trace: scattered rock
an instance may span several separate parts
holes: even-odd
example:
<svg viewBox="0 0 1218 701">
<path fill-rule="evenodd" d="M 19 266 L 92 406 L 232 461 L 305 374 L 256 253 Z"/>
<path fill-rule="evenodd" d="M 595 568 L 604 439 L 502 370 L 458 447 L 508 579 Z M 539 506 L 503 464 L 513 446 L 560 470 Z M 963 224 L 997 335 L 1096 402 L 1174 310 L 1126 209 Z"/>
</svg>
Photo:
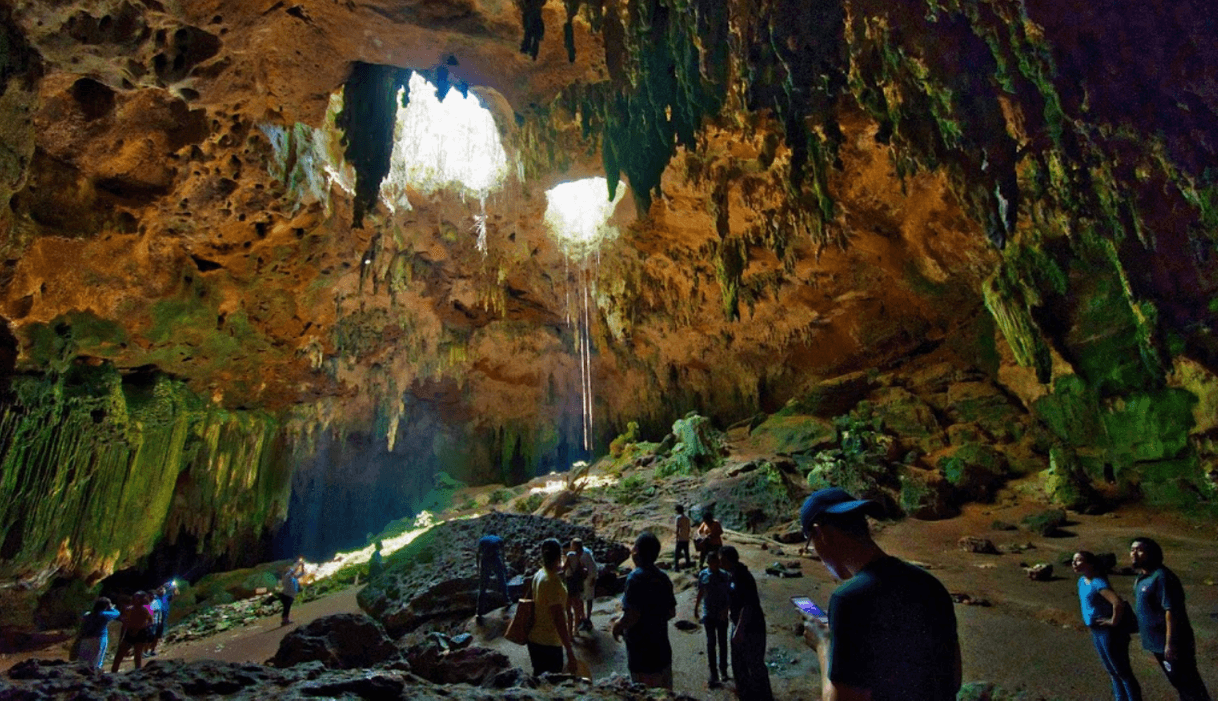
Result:
<svg viewBox="0 0 1218 701">
<path fill-rule="evenodd" d="M 988 539 L 974 536 L 966 536 L 959 539 L 957 543 L 958 548 L 964 551 L 982 554 L 999 554 L 998 550 L 995 546 L 993 542 Z"/>
<path fill-rule="evenodd" d="M 974 606 L 989 607 L 993 604 L 987 599 L 981 598 L 976 598 L 969 594 L 965 593 L 954 592 L 950 594 L 953 601 L 958 604 Z"/>
<path fill-rule="evenodd" d="M 484 532 L 495 533 L 504 539 L 506 564 L 511 578 L 532 573 L 540 567 L 540 543 L 550 536 L 566 543 L 578 535 L 602 567 L 597 582 L 597 593 L 610 594 L 616 591 L 617 567 L 629 557 L 629 550 L 625 546 L 597 537 L 593 529 L 559 520 L 520 514 L 493 513 L 481 518 L 440 523 L 388 558 L 385 572 L 357 595 L 360 607 L 383 625 L 390 636 L 396 637 L 432 621 L 457 622 L 475 614 L 478 580 L 475 555 L 475 544 Z M 494 605 L 506 605 L 500 595 Z"/>
<path fill-rule="evenodd" d="M 996 520 L 991 523 L 990 530 L 1003 531 L 1012 531 L 1017 530 L 1018 527 L 1014 524 L 1000 520 Z"/>
<path fill-rule="evenodd" d="M 786 562 L 775 562 L 765 568 L 766 574 L 786 578 L 797 578 L 803 576 L 802 568 L 799 561 L 788 561 Z"/>
<path fill-rule="evenodd" d="M 1000 546 L 1000 552 L 1007 554 L 1019 554 L 1032 549 L 1036 549 L 1036 546 L 1030 542 L 1020 544 L 1018 543 Z"/>
<path fill-rule="evenodd" d="M 456 701 L 507 697 L 517 701 L 626 701 L 640 698 L 638 689 L 618 674 L 593 683 L 563 675 L 548 675 L 539 683 L 518 668 L 504 667 L 507 658 L 493 651 L 472 647 L 444 655 L 433 671 L 441 683 L 434 683 L 406 669 L 400 660 L 375 669 L 329 670 L 317 661 L 283 669 L 254 664 L 205 661 L 186 663 L 175 660 L 156 660 L 146 663 L 144 668 L 119 675 L 100 674 L 85 665 L 58 661 L 27 660 L 13 667 L 7 681 L 0 681 L 0 697 L 24 701 L 49 701 L 63 699 L 122 699 L 126 701 L 151 701 L 228 698 L 237 701 L 259 701 L 263 699 L 350 698 L 423 701 Z M 479 684 L 484 690 L 452 685 L 464 682 Z M 486 688 L 511 689 L 508 694 L 488 693 Z M 674 695 L 675 700 L 692 701 L 692 696 Z"/>
<path fill-rule="evenodd" d="M 692 632 L 697 630 L 701 627 L 699 624 L 693 621 L 685 619 L 679 619 L 672 624 L 679 630 L 683 632 Z"/>
<path fill-rule="evenodd" d="M 1053 577 L 1053 565 L 1048 563 L 1040 563 L 1024 569 L 1029 579 L 1035 581 L 1051 581 Z"/>
</svg>

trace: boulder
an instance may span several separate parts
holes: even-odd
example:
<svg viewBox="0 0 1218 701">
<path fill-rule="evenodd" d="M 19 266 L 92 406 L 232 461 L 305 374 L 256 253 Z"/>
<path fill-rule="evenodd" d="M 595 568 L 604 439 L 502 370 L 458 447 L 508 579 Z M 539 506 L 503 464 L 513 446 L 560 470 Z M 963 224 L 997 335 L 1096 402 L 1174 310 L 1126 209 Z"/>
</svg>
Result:
<svg viewBox="0 0 1218 701">
<path fill-rule="evenodd" d="M 901 471 L 899 500 L 901 509 L 909 516 L 925 520 L 939 520 L 953 517 L 959 514 L 959 509 L 952 499 L 954 491 L 952 486 L 942 474 L 932 470 L 926 470 L 906 465 Z"/>
<path fill-rule="evenodd" d="M 779 414 L 790 415 L 808 415 L 829 419 L 847 413 L 876 386 L 873 373 L 869 371 L 862 371 L 826 380 L 812 387 L 800 396 L 789 401 Z"/>
<path fill-rule="evenodd" d="M 530 575 L 540 567 L 540 542 L 552 537 L 567 545 L 573 537 L 580 537 L 592 551 L 601 568 L 597 591 L 602 594 L 612 593 L 601 588 L 600 582 L 613 583 L 617 566 L 629 557 L 629 550 L 624 546 L 597 537 L 593 529 L 559 520 L 529 515 L 493 513 L 481 518 L 446 522 L 437 525 L 388 558 L 384 573 L 360 591 L 357 599 L 361 608 L 384 626 L 389 635 L 395 638 L 429 623 L 451 623 L 475 615 L 478 584 L 475 550 L 478 539 L 485 533 L 494 533 L 505 540 L 505 560 L 510 578 L 519 575 Z M 505 605 L 501 597 L 493 605 Z"/>
<path fill-rule="evenodd" d="M 1028 421 L 1028 414 L 1023 408 L 1012 402 L 1002 390 L 991 382 L 961 382 L 950 385 L 947 392 L 948 414 L 951 418 L 959 422 L 973 422 L 1000 442 L 1008 442 L 1018 439 L 1023 431 L 1023 427 Z"/>
<path fill-rule="evenodd" d="M 797 512 L 808 491 L 794 462 L 780 461 L 766 462 L 759 469 L 723 479 L 707 479 L 695 494 L 696 503 L 714 506 L 715 516 L 727 529 L 753 533 L 762 533 L 790 519 Z"/>
<path fill-rule="evenodd" d="M 931 406 L 918 397 L 902 387 L 889 387 L 875 391 L 871 396 L 873 413 L 882 419 L 885 430 L 899 437 L 901 445 L 907 448 L 916 448 L 926 452 L 932 452 L 945 447 L 947 443 L 946 436 Z"/>
<path fill-rule="evenodd" d="M 1065 511 L 1060 509 L 1051 509 L 1032 514 L 1024 518 L 1022 523 L 1027 529 L 1044 537 L 1054 537 L 1062 534 L 1061 527 L 1065 525 L 1068 521 Z"/>
<path fill-rule="evenodd" d="M 282 639 L 276 655 L 267 662 L 272 666 L 282 668 L 290 667 L 307 662 L 321 662 L 327 669 L 353 669 L 373 666 L 399 656 L 400 652 L 386 634 L 382 626 L 370 617 L 362 614 L 337 614 L 320 618 L 290 632 Z"/>
<path fill-rule="evenodd" d="M 1004 455 L 990 446 L 983 444 L 965 444 L 940 455 L 938 462 L 939 469 L 964 500 L 986 502 L 990 501 L 997 490 L 1005 481 L 1008 469 L 1006 460 Z"/>
<path fill-rule="evenodd" d="M 1084 513 L 1101 513 L 1104 508 L 1102 497 L 1080 465 L 1075 451 L 1055 445 L 1050 451 L 1050 467 L 1041 474 L 1044 492 L 1050 501 L 1065 508 Z"/>
<path fill-rule="evenodd" d="M 509 659 L 504 653 L 482 647 L 468 647 L 457 649 L 446 649 L 430 640 L 407 650 L 406 657 L 412 672 L 429 681 L 438 684 L 470 684 L 476 686 L 493 686 L 497 676 L 513 668 Z"/>
<path fill-rule="evenodd" d="M 831 420 L 814 416 L 778 414 L 770 417 L 752 431 L 744 446 L 760 454 L 791 454 L 814 451 L 830 447 L 837 443 L 837 433 Z"/>
</svg>

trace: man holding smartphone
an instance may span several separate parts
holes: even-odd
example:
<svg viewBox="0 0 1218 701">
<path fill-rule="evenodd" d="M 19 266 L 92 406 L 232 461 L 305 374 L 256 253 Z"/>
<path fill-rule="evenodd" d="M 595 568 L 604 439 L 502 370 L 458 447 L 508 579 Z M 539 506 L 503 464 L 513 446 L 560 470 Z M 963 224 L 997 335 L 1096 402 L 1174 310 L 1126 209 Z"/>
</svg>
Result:
<svg viewBox="0 0 1218 701">
<path fill-rule="evenodd" d="M 880 506 L 873 501 L 858 500 L 840 488 L 818 490 L 807 499 L 801 511 L 801 526 L 829 571 L 844 582 L 834 593 L 830 601 L 827 627 L 812 621 L 823 678 L 824 701 L 954 701 L 961 684 L 960 651 L 953 603 L 946 589 L 935 577 L 884 552 L 871 537 L 866 515 L 880 516 Z"/>
</svg>

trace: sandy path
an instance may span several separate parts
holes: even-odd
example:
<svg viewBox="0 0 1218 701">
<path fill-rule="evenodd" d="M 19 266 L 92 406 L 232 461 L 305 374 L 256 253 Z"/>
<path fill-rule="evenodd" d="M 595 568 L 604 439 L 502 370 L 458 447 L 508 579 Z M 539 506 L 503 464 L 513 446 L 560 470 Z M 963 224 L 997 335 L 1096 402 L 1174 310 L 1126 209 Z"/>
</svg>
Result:
<svg viewBox="0 0 1218 701">
<path fill-rule="evenodd" d="M 355 601 L 359 588 L 351 588 L 323 598 L 292 606 L 292 624 L 281 627 L 278 616 L 264 619 L 253 625 L 230 630 L 207 638 L 167 646 L 158 659 L 179 659 L 190 661 L 207 659 L 231 662 L 264 662 L 275 655 L 282 639 L 289 631 L 323 616 L 341 613 L 362 613 Z M 124 669 L 129 668 L 125 662 Z"/>
</svg>

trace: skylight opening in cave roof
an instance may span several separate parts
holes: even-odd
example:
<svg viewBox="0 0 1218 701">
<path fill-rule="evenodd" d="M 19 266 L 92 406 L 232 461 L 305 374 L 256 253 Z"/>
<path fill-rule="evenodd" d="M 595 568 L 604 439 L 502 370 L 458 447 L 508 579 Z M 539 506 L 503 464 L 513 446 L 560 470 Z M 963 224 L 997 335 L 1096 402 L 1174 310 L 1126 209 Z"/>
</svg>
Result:
<svg viewBox="0 0 1218 701">
<path fill-rule="evenodd" d="M 463 197 L 472 196 L 484 201 L 488 194 L 501 186 L 509 171 L 508 159 L 492 115 L 474 94 L 464 95 L 453 88 L 442 101 L 437 98 L 435 87 L 418 73 L 412 73 L 409 82 L 409 100 L 406 107 L 401 107 L 401 90 L 399 96 L 395 130 L 395 141 L 389 172 L 381 187 L 381 197 L 391 209 L 410 209 L 406 195 L 407 187 L 426 194 L 445 188 L 456 189 Z"/>
<path fill-rule="evenodd" d="M 603 243 L 616 237 L 619 232 L 609 221 L 617 205 L 625 195 L 626 187 L 620 183 L 613 201 L 608 199 L 608 183 L 604 177 L 594 177 L 560 184 L 547 191 L 547 208 L 544 218 L 546 226 L 562 248 L 572 257 L 582 257 L 600 248 Z"/>
</svg>

